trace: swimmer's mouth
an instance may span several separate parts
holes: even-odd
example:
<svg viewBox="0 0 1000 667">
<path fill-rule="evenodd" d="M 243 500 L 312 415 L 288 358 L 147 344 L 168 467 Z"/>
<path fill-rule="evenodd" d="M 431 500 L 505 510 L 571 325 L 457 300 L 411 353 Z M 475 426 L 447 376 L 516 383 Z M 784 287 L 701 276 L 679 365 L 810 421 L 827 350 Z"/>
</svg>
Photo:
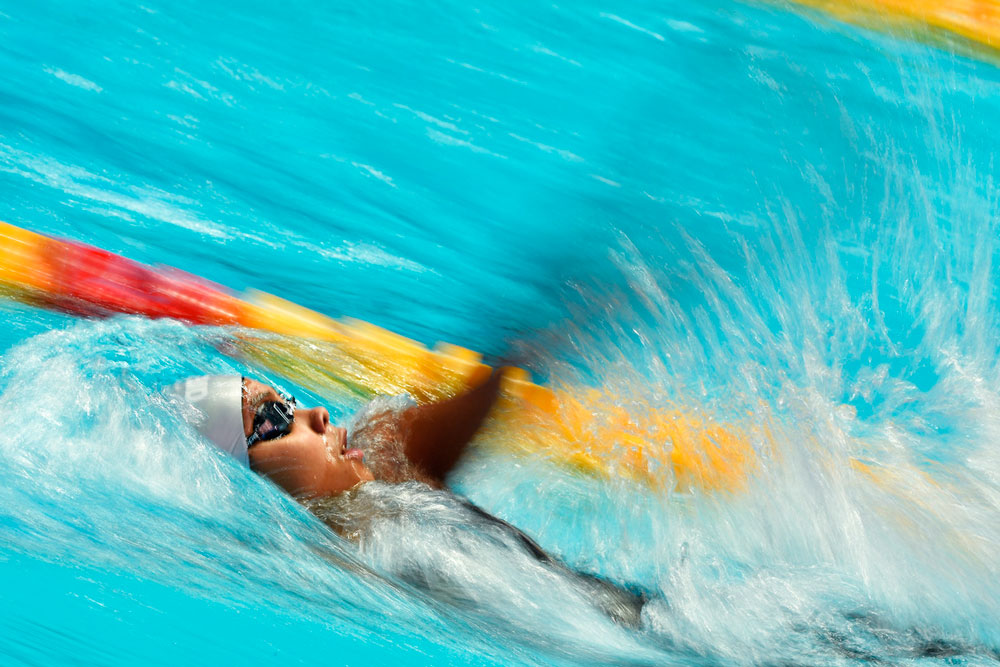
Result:
<svg viewBox="0 0 1000 667">
<path fill-rule="evenodd" d="M 349 459 L 354 459 L 360 462 L 363 460 L 364 453 L 359 449 L 347 447 L 346 436 L 346 432 L 343 432 L 342 429 L 330 429 L 323 437 L 324 441 L 327 442 L 327 438 L 330 436 L 331 432 L 342 431 L 340 435 L 343 443 L 340 448 L 339 455 L 341 457 Z M 328 451 L 333 452 L 333 448 L 327 443 Z"/>
</svg>

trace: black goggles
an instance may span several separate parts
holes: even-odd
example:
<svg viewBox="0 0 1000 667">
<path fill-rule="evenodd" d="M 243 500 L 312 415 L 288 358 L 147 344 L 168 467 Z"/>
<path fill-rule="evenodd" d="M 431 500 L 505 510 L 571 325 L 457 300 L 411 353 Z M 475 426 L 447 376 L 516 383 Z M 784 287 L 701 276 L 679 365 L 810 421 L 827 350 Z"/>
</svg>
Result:
<svg viewBox="0 0 1000 667">
<path fill-rule="evenodd" d="M 253 431 L 247 438 L 247 444 L 248 448 L 260 442 L 272 440 L 283 437 L 291 431 L 294 421 L 296 402 L 295 398 L 291 397 L 285 401 L 265 401 L 256 409 L 253 420 Z"/>
</svg>

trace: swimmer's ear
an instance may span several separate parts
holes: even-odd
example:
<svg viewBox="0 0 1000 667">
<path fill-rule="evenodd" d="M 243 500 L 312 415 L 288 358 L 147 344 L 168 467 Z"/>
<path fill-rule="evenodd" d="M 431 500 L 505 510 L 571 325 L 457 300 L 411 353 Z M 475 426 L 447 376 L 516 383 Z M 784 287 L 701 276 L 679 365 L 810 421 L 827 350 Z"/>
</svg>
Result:
<svg viewBox="0 0 1000 667">
<path fill-rule="evenodd" d="M 446 476 L 459 460 L 469 442 L 479 429 L 497 398 L 503 373 L 501 369 L 496 369 L 485 383 L 457 397 L 441 402 L 410 408 L 404 412 L 400 419 L 400 431 L 403 438 L 404 452 L 409 460 L 437 483 L 442 485 Z"/>
</svg>

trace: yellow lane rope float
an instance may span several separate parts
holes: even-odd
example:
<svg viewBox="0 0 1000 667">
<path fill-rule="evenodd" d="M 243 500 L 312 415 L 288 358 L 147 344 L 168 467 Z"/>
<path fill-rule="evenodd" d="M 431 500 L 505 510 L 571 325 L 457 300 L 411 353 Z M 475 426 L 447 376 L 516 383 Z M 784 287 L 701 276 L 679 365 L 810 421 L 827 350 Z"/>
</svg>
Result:
<svg viewBox="0 0 1000 667">
<path fill-rule="evenodd" d="M 995 0 L 794 0 L 799 4 L 817 8 L 841 20 L 874 29 L 915 32 L 922 38 L 935 41 L 949 34 L 958 36 L 992 51 L 992 56 L 996 57 L 1000 48 L 1000 3 Z"/>
<path fill-rule="evenodd" d="M 251 290 L 241 298 L 219 286 L 171 268 L 150 268 L 109 252 L 78 243 L 51 238 L 0 222 L 0 285 L 9 296 L 40 306 L 88 316 L 127 313 L 173 318 L 201 325 L 235 325 L 279 336 L 239 332 L 234 343 L 241 353 L 307 388 L 322 392 L 348 392 L 359 397 L 407 392 L 419 402 L 438 400 L 478 386 L 492 373 L 479 353 L 443 342 L 431 348 L 371 324 L 353 319 L 335 320 L 282 299 Z M 648 406 L 626 410 L 609 393 L 593 388 L 563 388 L 555 390 L 535 384 L 524 369 L 504 368 L 501 398 L 491 417 L 488 430 L 497 429 L 512 447 L 586 474 L 601 477 L 624 476 L 662 490 L 739 491 L 745 487 L 758 459 L 750 437 L 737 426 L 715 422 L 687 406 L 670 409 Z"/>
</svg>

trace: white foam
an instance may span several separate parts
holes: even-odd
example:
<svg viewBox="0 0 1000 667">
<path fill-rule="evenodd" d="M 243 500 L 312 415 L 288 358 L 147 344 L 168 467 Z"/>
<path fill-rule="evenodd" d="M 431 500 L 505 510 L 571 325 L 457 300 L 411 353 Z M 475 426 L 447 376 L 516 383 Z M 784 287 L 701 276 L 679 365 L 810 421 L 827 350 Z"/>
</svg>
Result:
<svg viewBox="0 0 1000 667">
<path fill-rule="evenodd" d="M 61 69 L 46 67 L 43 71 L 72 86 L 93 92 L 101 93 L 103 89 L 96 83 L 80 75 L 69 73 Z"/>
</svg>

